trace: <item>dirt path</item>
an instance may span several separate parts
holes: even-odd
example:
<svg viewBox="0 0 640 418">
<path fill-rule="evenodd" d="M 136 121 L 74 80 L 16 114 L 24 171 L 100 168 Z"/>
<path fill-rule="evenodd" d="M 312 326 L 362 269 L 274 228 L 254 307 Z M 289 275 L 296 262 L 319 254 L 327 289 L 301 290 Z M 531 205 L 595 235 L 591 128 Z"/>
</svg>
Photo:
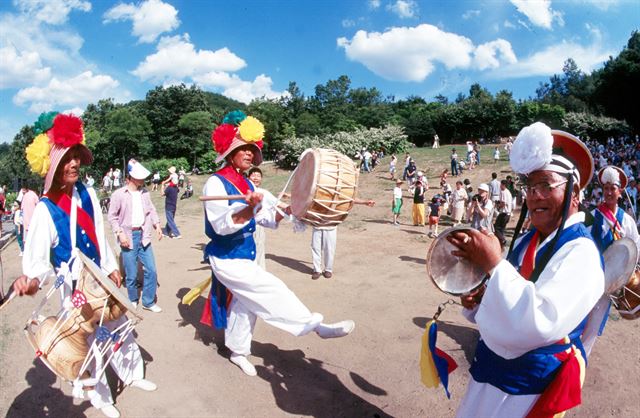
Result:
<svg viewBox="0 0 640 418">
<path fill-rule="evenodd" d="M 116 404 L 126 417 L 206 417 L 303 416 L 332 417 L 418 416 L 451 417 L 464 393 L 469 376 L 467 370 L 478 333 L 462 316 L 459 307 L 448 308 L 441 317 L 438 345 L 454 357 L 460 366 L 451 377 L 452 398 L 448 401 L 442 389 L 428 390 L 419 381 L 418 359 L 421 335 L 428 318 L 433 315 L 438 304 L 449 299 L 427 281 L 424 258 L 430 242 L 421 228 L 410 225 L 410 200 L 405 200 L 400 228 L 389 225 L 392 183 L 386 178 L 385 165 L 378 172 L 361 175 L 359 197 L 376 199 L 376 208 L 356 207 L 339 230 L 334 278 L 311 281 L 310 230 L 296 235 L 289 223 L 267 233 L 267 269 L 282 279 L 313 311 L 322 312 L 329 321 L 353 318 L 357 324 L 353 335 L 339 340 L 322 340 L 313 335 L 296 338 L 258 321 L 253 344 L 253 361 L 257 365 L 258 377 L 249 378 L 228 361 L 228 351 L 224 348 L 223 334 L 198 324 L 204 298 L 187 307 L 178 303 L 185 291 L 209 275 L 209 267 L 201 263 L 201 249 L 205 242 L 201 207 L 195 199 L 179 202 L 177 222 L 185 239 L 153 242 L 159 273 L 159 303 L 165 312 L 147 315 L 136 331 L 147 365 L 147 376 L 160 386 L 157 392 L 145 393 L 133 388 L 116 389 Z M 23 324 L 41 296 L 16 300 L 0 313 L 0 414 L 12 417 L 49 417 L 102 416 L 87 403 L 72 402 L 70 386 L 58 380 L 35 358 L 22 333 Z M 640 385 L 640 321 L 621 321 L 615 312 L 591 357 L 583 394 L 583 405 L 568 416 L 600 417 L 604 416 L 635 417 L 639 407 L 637 389 Z M 445 165 L 449 148 L 436 154 L 429 150 L 416 151 L 419 168 L 427 171 L 431 185 L 438 185 L 437 174 Z M 3 253 L 5 285 L 18 275 L 20 261 L 16 244 L 11 244 Z M 482 165 L 469 175 L 475 186 L 481 181 L 488 181 L 494 169 L 508 170 L 505 161 L 498 166 Z M 278 192 L 289 173 L 266 166 L 267 187 Z M 206 177 L 193 178 L 197 194 Z M 154 196 L 158 208 L 165 208 L 159 196 Z"/>
</svg>

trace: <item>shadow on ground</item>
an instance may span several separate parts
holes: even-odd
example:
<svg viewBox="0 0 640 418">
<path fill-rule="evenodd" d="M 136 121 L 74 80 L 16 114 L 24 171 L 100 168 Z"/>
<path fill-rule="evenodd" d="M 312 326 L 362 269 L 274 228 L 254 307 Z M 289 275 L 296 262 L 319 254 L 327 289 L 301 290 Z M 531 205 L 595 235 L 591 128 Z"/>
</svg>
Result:
<svg viewBox="0 0 640 418">
<path fill-rule="evenodd" d="M 281 256 L 273 254 L 266 254 L 265 257 L 266 259 L 271 260 L 279 264 L 289 268 L 295 271 L 306 274 L 311 274 L 313 271 L 313 269 L 310 262 L 305 262 L 295 259 L 289 257 Z"/>
<path fill-rule="evenodd" d="M 78 405 L 74 405 L 72 397 L 65 395 L 61 389 L 52 386 L 56 384 L 56 376 L 40 361 L 36 359 L 33 362 L 33 367 L 28 370 L 24 378 L 30 386 L 21 393 L 14 399 L 7 412 L 6 418 L 19 418 L 28 417 L 32 418 L 47 417 L 61 418 L 74 417 L 85 417 L 84 411 L 92 407 L 88 400 Z"/>
<path fill-rule="evenodd" d="M 254 341 L 252 347 L 252 355 L 263 358 L 265 366 L 257 366 L 258 376 L 266 381 L 271 385 L 275 400 L 278 407 L 289 414 L 318 417 L 391 417 L 387 413 L 349 390 L 335 374 L 325 369 L 322 361 L 311 358 L 307 358 L 302 350 L 282 350 L 270 343 L 262 343 Z M 351 372 L 350 375 L 356 385 L 365 392 L 378 396 L 388 395 L 386 391 L 373 385 L 357 374 Z"/>
</svg>

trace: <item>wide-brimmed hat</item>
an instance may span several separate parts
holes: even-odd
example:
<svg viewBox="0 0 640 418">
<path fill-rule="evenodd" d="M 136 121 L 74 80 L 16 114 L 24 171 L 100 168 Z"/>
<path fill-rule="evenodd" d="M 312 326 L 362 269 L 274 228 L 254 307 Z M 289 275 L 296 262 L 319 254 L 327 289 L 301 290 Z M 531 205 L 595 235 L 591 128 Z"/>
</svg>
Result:
<svg viewBox="0 0 640 418">
<path fill-rule="evenodd" d="M 481 183 L 478 187 L 478 191 L 483 191 L 488 192 L 490 191 L 489 186 L 485 183 Z"/>
<path fill-rule="evenodd" d="M 134 159 L 130 159 L 127 166 L 128 172 L 130 177 L 134 179 L 141 180 L 145 179 L 151 174 L 149 170 L 145 168 L 142 164 L 138 162 Z"/>
<path fill-rule="evenodd" d="M 583 142 L 572 134 L 558 130 L 551 130 L 545 123 L 537 122 L 522 129 L 516 138 L 510 156 L 511 167 L 518 174 L 528 175 L 534 171 L 545 170 L 573 176 L 575 184 L 579 184 L 580 189 L 584 189 L 591 179 L 594 172 L 594 163 L 591 153 Z"/>
<path fill-rule="evenodd" d="M 175 174 L 176 172 L 176 167 L 174 166 L 172 166 L 168 168 L 168 172 L 171 174 Z"/>
<path fill-rule="evenodd" d="M 212 142 L 218 155 L 215 161 L 218 163 L 222 161 L 235 150 L 243 146 L 249 145 L 253 146 L 253 164 L 257 166 L 262 162 L 262 155 L 263 139 L 265 130 L 263 125 L 259 120 L 252 116 L 248 116 L 243 112 L 239 110 L 235 110 L 225 115 L 221 124 L 212 132 Z"/>
<path fill-rule="evenodd" d="M 622 189 L 623 189 L 627 186 L 628 180 L 626 175 L 623 170 L 618 167 L 614 166 L 606 166 L 599 170 L 597 175 L 599 183 L 604 186 L 605 184 L 610 183 L 615 185 Z"/>
<path fill-rule="evenodd" d="M 26 149 L 26 158 L 33 172 L 45 178 L 44 187 L 44 193 L 48 192 L 53 182 L 56 172 L 61 161 L 69 150 L 73 149 L 79 152 L 81 164 L 90 164 L 93 160 L 92 152 L 84 144 L 83 124 L 81 119 L 72 115 L 59 114 L 55 112 L 42 113 L 34 126 L 34 131 L 37 135 L 34 140 Z"/>
</svg>

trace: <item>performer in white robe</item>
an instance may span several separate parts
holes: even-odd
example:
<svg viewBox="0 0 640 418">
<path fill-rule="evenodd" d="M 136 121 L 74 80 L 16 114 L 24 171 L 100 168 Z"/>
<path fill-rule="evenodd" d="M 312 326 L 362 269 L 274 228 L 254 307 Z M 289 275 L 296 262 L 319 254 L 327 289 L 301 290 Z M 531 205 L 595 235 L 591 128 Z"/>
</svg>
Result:
<svg viewBox="0 0 640 418">
<path fill-rule="evenodd" d="M 62 263 L 67 263 L 78 250 L 94 260 L 106 274 L 119 286 L 121 282 L 118 264 L 106 239 L 102 214 L 98 199 L 93 188 L 85 188 L 79 179 L 80 165 L 91 163 L 93 158 L 90 151 L 82 142 L 82 122 L 78 118 L 59 114 L 53 121 L 49 137 L 53 137 L 53 145 L 47 146 L 44 141 L 50 141 L 46 134 L 34 141 L 35 147 L 27 150 L 27 158 L 33 170 L 46 158 L 51 162 L 47 171 L 37 170 L 39 174 L 46 175 L 43 199 L 37 204 L 32 218 L 22 261 L 23 275 L 14 282 L 13 289 L 19 295 L 34 294 L 59 272 Z M 157 388 L 155 384 L 144 379 L 144 365 L 139 348 L 135 342 L 133 335 L 129 334 L 111 359 L 110 364 L 124 384 L 133 386 L 150 392 Z M 108 417 L 120 417 L 119 411 L 114 405 L 106 377 L 103 372 L 94 390 L 87 391 L 91 404 Z M 70 274 L 65 275 L 65 282 L 61 292 L 62 299 L 72 293 L 72 282 L 83 268 L 77 258 Z M 102 324 L 111 332 L 125 322 L 126 318 L 122 317 L 118 320 Z M 87 340 L 90 346 L 95 336 L 91 335 Z M 81 228 L 81 234 L 76 233 L 77 227 Z M 62 129 L 57 125 L 62 125 L 68 129 Z"/>
<path fill-rule="evenodd" d="M 266 271 L 255 262 L 256 248 L 253 236 L 256 223 L 266 227 L 274 227 L 282 217 L 264 198 L 242 174 L 253 165 L 259 165 L 262 160 L 261 149 L 264 128 L 258 120 L 239 111 L 229 113 L 213 134 L 213 143 L 219 155 L 217 162 L 226 161 L 227 165 L 213 175 L 205 184 L 203 192 L 204 196 L 244 195 L 244 199 L 230 200 L 211 200 L 205 202 L 205 232 L 211 240 L 205 251 L 209 259 L 213 273 L 212 291 L 201 321 L 225 329 L 225 344 L 232 352 L 230 360 L 251 377 L 257 374 L 255 368 L 247 358 L 250 354 L 252 336 L 256 318 L 260 317 L 269 324 L 299 337 L 313 331 L 323 338 L 345 337 L 353 330 L 355 323 L 349 320 L 333 324 L 322 324 L 323 316 L 318 313 L 312 313 L 281 280 Z"/>
<path fill-rule="evenodd" d="M 623 237 L 627 237 L 634 241 L 640 254 L 640 237 L 636 223 L 632 217 L 618 206 L 618 201 L 627 183 L 627 178 L 623 170 L 614 166 L 607 166 L 599 170 L 597 177 L 603 188 L 603 201 L 597 208 L 592 211 L 593 223 L 589 228 L 599 249 L 603 253 L 614 241 Z M 583 337 L 583 342 L 587 356 L 591 352 L 598 336 L 602 334 L 611 304 L 609 295 L 604 295 L 593 309 Z"/>
<path fill-rule="evenodd" d="M 593 172 L 593 164 L 589 151 L 577 138 L 560 131 L 553 131 L 539 122 L 520 131 L 510 155 L 513 170 L 527 176 L 527 203 L 534 229 L 515 242 L 506 261 L 501 259 L 500 243 L 492 234 L 475 231 L 454 233 L 447 239 L 458 248 L 452 254 L 462 257 L 483 268 L 490 275 L 486 286 L 473 294 L 462 297 L 465 317 L 478 324 L 481 337 L 471 367 L 472 379 L 457 412 L 458 417 L 502 417 L 549 416 L 578 405 L 583 374 L 584 358 L 580 336 L 586 323 L 587 316 L 604 291 L 604 276 L 601 257 L 584 224 L 584 214 L 578 212 L 579 190 L 587 184 Z M 574 392 L 561 392 L 558 387 L 569 388 Z M 557 395 L 555 405 L 550 398 Z"/>
</svg>

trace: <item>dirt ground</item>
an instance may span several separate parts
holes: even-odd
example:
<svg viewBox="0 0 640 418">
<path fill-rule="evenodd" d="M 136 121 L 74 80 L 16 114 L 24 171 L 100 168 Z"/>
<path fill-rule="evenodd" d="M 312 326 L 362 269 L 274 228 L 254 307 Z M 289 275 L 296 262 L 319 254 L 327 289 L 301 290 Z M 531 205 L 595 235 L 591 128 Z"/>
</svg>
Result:
<svg viewBox="0 0 640 418">
<path fill-rule="evenodd" d="M 208 276 L 210 267 L 201 263 L 205 238 L 201 205 L 194 198 L 178 202 L 177 222 L 184 239 L 152 242 L 159 271 L 159 303 L 165 311 L 159 314 L 144 313 L 145 318 L 135 330 L 146 362 L 146 377 L 158 384 L 158 391 L 150 393 L 113 384 L 116 405 L 125 417 L 269 417 L 292 416 L 336 417 L 444 417 L 453 416 L 469 381 L 468 367 L 479 334 L 462 316 L 460 306 L 448 307 L 440 318 L 438 345 L 458 362 L 459 367 L 450 377 L 451 400 L 447 399 L 442 388 L 428 390 L 420 382 L 418 363 L 423 328 L 439 304 L 449 299 L 429 282 L 425 268 L 425 256 L 431 240 L 422 228 L 411 225 L 411 203 L 406 192 L 400 227 L 390 225 L 390 204 L 393 184 L 387 177 L 388 156 L 376 172 L 361 175 L 358 197 L 377 200 L 374 209 L 356 205 L 346 222 L 338 228 L 338 243 L 333 279 L 311 280 L 310 230 L 294 234 L 291 224 L 283 222 L 278 230 L 267 231 L 267 269 L 283 280 L 311 310 L 323 313 L 328 322 L 351 318 L 357 323 L 353 334 L 343 339 L 323 340 L 314 335 L 295 338 L 258 320 L 252 348 L 258 376 L 249 378 L 228 360 L 229 351 L 224 347 L 223 334 L 198 323 L 205 298 L 199 298 L 191 307 L 178 302 L 187 290 Z M 0 414 L 10 417 L 101 417 L 88 401 L 72 401 L 70 385 L 56 378 L 34 355 L 23 334 L 23 325 L 43 295 L 15 300 L 0 313 Z M 567 415 L 583 417 L 636 417 L 640 402 L 637 392 L 640 385 L 640 321 L 624 321 L 614 312 L 591 356 L 583 392 L 583 404 Z M 419 168 L 427 172 L 432 189 L 438 185 L 438 173 L 447 166 L 449 146 L 439 150 L 421 149 L 414 152 Z M 21 272 L 17 246 L 14 242 L 2 252 L 5 288 Z M 489 181 L 491 171 L 499 171 L 500 179 L 508 174 L 508 162 L 484 163 L 466 174 L 476 188 L 481 181 Z M 290 173 L 265 165 L 267 188 L 279 192 Z M 192 177 L 197 195 L 207 177 Z M 154 192 L 154 200 L 163 220 L 163 200 Z M 482 157 L 493 155 L 486 146 Z"/>
</svg>

